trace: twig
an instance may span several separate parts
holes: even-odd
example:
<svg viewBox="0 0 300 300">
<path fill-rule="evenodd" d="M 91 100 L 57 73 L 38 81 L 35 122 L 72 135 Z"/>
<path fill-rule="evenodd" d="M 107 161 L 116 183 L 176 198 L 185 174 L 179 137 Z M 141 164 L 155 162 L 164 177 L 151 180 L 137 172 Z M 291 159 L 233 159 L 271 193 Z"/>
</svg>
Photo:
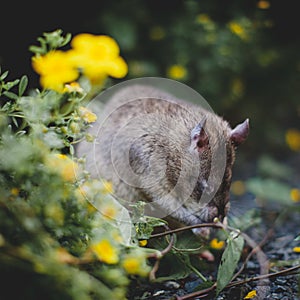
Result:
<svg viewBox="0 0 300 300">
<path fill-rule="evenodd" d="M 263 299 L 267 292 L 269 287 L 268 285 L 269 281 L 269 278 L 285 275 L 300 269 L 300 265 L 295 267 L 269 274 L 269 261 L 267 257 L 261 248 L 266 242 L 274 231 L 270 230 L 269 231 L 262 241 L 258 244 L 251 238 L 246 234 L 234 228 L 228 227 L 218 221 L 217 223 L 212 223 L 200 224 L 178 228 L 173 230 L 169 230 L 161 233 L 154 234 L 149 238 L 155 238 L 177 233 L 195 228 L 208 227 L 218 228 L 228 230 L 235 231 L 242 235 L 246 242 L 253 249 L 247 257 L 244 263 L 237 273 L 233 276 L 232 280 L 223 290 L 234 286 L 238 286 L 250 282 L 255 281 L 259 281 L 258 294 L 256 299 Z M 260 266 L 260 275 L 255 277 L 249 278 L 244 280 L 234 281 L 241 273 L 244 269 L 246 264 L 249 260 L 254 254 L 257 256 L 257 259 Z M 192 299 L 196 297 L 206 297 L 215 290 L 217 284 L 215 283 L 209 288 L 182 296 L 175 296 L 177 300 L 183 300 Z M 159 265 L 158 260 L 154 267 L 156 273 Z M 169 243 L 168 248 L 172 248 Z"/>
<path fill-rule="evenodd" d="M 269 279 L 275 277 L 282 276 L 286 276 L 291 275 L 290 273 L 294 272 L 300 269 L 300 265 L 276 272 L 263 275 L 261 275 L 243 280 L 241 281 L 235 281 L 228 284 L 225 288 L 229 288 L 235 286 L 241 285 L 249 282 L 261 280 L 265 279 Z"/>
<path fill-rule="evenodd" d="M 169 243 L 167 247 L 161 251 L 159 256 L 156 254 L 147 256 L 150 258 L 152 257 L 156 259 L 156 260 L 152 269 L 149 274 L 149 279 L 150 281 L 154 281 L 156 278 L 156 276 L 155 275 L 159 267 L 160 262 L 161 258 L 169 252 L 172 248 L 174 244 L 174 234 L 172 234 L 170 238 L 170 239 Z M 164 226 L 167 230 L 168 233 L 169 231 L 169 227 L 166 226 L 168 225 L 164 225 Z"/>
<path fill-rule="evenodd" d="M 190 230 L 196 228 L 207 227 L 220 228 L 224 228 L 224 225 L 220 225 L 220 223 L 206 223 L 204 224 L 200 224 L 187 226 L 179 228 L 173 230 L 169 230 L 164 232 L 151 235 L 150 238 L 154 238 L 161 237 L 166 235 L 178 233 L 183 231 Z"/>
<path fill-rule="evenodd" d="M 232 281 L 241 273 L 245 266 L 245 265 L 252 255 L 256 254 L 260 267 L 260 271 L 261 277 L 259 277 L 260 285 L 258 288 L 258 294 L 257 299 L 263 299 L 263 298 L 267 292 L 268 288 L 267 283 L 269 282 L 268 277 L 264 278 L 263 275 L 268 275 L 269 269 L 269 262 L 267 257 L 263 251 L 261 250 L 261 246 L 265 243 L 270 234 L 270 231 L 267 235 L 259 245 L 255 244 L 257 243 L 247 235 L 234 228 L 226 227 L 223 223 L 218 222 L 213 224 L 199 224 L 202 225 L 218 225 L 216 227 L 221 228 L 225 230 L 228 229 L 234 231 L 236 231 L 243 236 L 243 237 L 252 249 L 251 253 L 250 253 L 246 259 L 246 261 L 237 273 L 233 276 Z M 189 299 L 203 295 L 213 291 L 216 287 L 216 282 L 213 286 L 208 289 L 186 295 L 176 299 L 180 300 Z M 227 284 L 226 288 L 229 286 Z"/>
<path fill-rule="evenodd" d="M 262 275 L 250 278 L 243 280 L 235 281 L 228 284 L 223 290 L 236 286 L 242 285 L 251 282 L 261 280 L 268 279 L 279 276 L 287 276 L 296 271 L 300 269 L 300 265 L 299 265 L 287 269 L 276 272 L 270 274 Z M 209 288 L 182 296 L 175 296 L 177 300 L 183 300 L 192 299 L 195 297 L 199 297 L 204 295 L 208 295 L 210 293 L 216 288 L 216 283 L 215 283 Z"/>
<path fill-rule="evenodd" d="M 182 300 L 193 299 L 195 297 L 205 297 L 209 295 L 209 293 L 210 293 L 215 289 L 217 284 L 215 282 L 211 287 L 204 289 L 203 290 L 188 294 L 189 295 L 179 296 L 176 295 L 176 300 Z"/>
<path fill-rule="evenodd" d="M 269 261 L 266 255 L 256 243 L 255 241 L 246 234 L 245 233 L 241 233 L 241 234 L 252 249 L 255 249 L 255 253 L 257 258 L 257 260 L 260 266 L 260 276 L 269 275 Z M 270 288 L 269 283 L 269 277 L 263 278 L 262 276 L 259 280 L 257 291 L 257 299 L 264 299 L 265 296 Z"/>
<path fill-rule="evenodd" d="M 269 261 L 266 255 L 262 250 L 260 246 L 249 236 L 245 233 L 241 232 L 238 229 L 239 235 L 240 233 L 251 248 L 252 248 L 253 254 L 255 253 L 259 264 L 260 266 L 260 275 L 267 275 L 269 272 Z M 257 294 L 256 299 L 263 299 L 270 287 L 269 286 L 269 281 L 268 277 L 264 278 L 261 278 L 259 284 L 258 282 Z M 234 279 L 238 276 L 241 271 L 240 269 L 235 276 L 234 274 L 233 280 Z M 232 228 L 228 226 L 228 229 L 233 231 L 237 231 L 237 229 L 233 228 Z M 266 237 L 265 237 L 261 243 L 265 243 L 266 239 Z M 222 223 L 218 223 L 222 226 L 226 229 L 225 227 Z"/>
<path fill-rule="evenodd" d="M 159 267 L 160 261 L 160 259 L 157 259 L 154 264 L 154 265 L 149 273 L 149 280 L 150 282 L 155 280 L 156 279 L 156 275 L 155 275 Z"/>
<path fill-rule="evenodd" d="M 273 229 L 270 229 L 266 235 L 260 243 L 255 247 L 252 250 L 248 255 L 244 261 L 241 267 L 237 273 L 233 276 L 232 281 L 234 280 L 241 274 L 245 267 L 248 262 L 253 255 L 256 254 L 266 242 L 270 237 L 273 233 Z"/>
</svg>

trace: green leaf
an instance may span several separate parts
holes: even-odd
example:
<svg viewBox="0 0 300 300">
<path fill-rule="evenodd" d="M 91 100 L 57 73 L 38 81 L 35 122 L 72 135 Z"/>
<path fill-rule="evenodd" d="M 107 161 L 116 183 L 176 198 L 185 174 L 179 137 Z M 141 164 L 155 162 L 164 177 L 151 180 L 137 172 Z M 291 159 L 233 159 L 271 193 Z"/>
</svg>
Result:
<svg viewBox="0 0 300 300">
<path fill-rule="evenodd" d="M 292 175 L 292 169 L 289 167 L 272 159 L 270 156 L 264 155 L 259 159 L 258 164 L 258 170 L 262 175 L 267 176 L 275 177 L 283 179 L 287 179 L 291 177 Z"/>
<path fill-rule="evenodd" d="M 5 90 L 7 91 L 11 89 L 18 84 L 19 84 L 19 81 L 21 80 L 17 79 L 15 80 L 10 82 L 6 82 L 6 83 L 2 85 Z"/>
<path fill-rule="evenodd" d="M 218 270 L 217 281 L 217 285 L 216 292 L 218 295 L 231 280 L 240 258 L 242 250 L 244 245 L 244 241 L 243 237 L 239 235 L 235 232 L 231 232 L 229 237 L 227 240 L 227 246 L 224 251 L 221 260 Z"/>
<path fill-rule="evenodd" d="M 193 289 L 193 292 L 201 291 L 202 290 L 212 287 L 214 283 L 213 281 L 208 280 L 206 281 L 205 281 L 201 283 Z"/>
<path fill-rule="evenodd" d="M 36 46 L 30 46 L 29 49 L 29 51 L 33 52 L 33 53 L 42 55 L 45 54 L 46 50 L 40 47 Z"/>
<path fill-rule="evenodd" d="M 135 228 L 138 240 L 139 239 L 149 239 L 155 228 L 156 227 L 160 227 L 167 224 L 166 223 L 166 222 L 158 218 L 148 216 L 144 216 L 142 219 L 137 222 L 133 222 L 135 223 Z"/>
<path fill-rule="evenodd" d="M 258 177 L 254 177 L 246 181 L 246 185 L 247 189 L 251 192 L 258 198 L 265 200 L 269 200 L 278 202 L 285 205 L 292 204 L 293 204 L 291 200 L 290 199 L 290 191 L 291 187 L 286 184 L 274 179 L 263 179 Z"/>
<path fill-rule="evenodd" d="M 191 274 L 190 264 L 191 266 L 191 264 L 189 256 L 185 254 L 178 253 L 174 253 L 170 252 L 165 256 L 161 259 L 160 266 L 160 267 L 157 273 L 157 277 L 154 282 L 164 282 L 170 280 L 176 280 L 185 278 Z"/>
<path fill-rule="evenodd" d="M 14 93 L 8 91 L 4 91 L 3 94 L 10 99 L 14 100 L 18 100 L 18 96 Z"/>
<path fill-rule="evenodd" d="M 21 97 L 25 91 L 27 87 L 28 83 L 28 79 L 26 75 L 22 76 L 22 77 L 19 84 L 19 97 Z"/>
<path fill-rule="evenodd" d="M 8 75 L 8 73 L 10 72 L 6 71 L 2 74 L 1 73 L 0 80 L 4 80 Z"/>
<path fill-rule="evenodd" d="M 60 46 L 62 47 L 66 45 L 71 41 L 72 35 L 71 33 L 67 33 L 63 41 L 62 41 Z"/>
<path fill-rule="evenodd" d="M 50 130 L 42 135 L 41 134 L 41 139 L 51 148 L 60 149 L 64 147 L 64 144 L 60 135 L 53 131 Z"/>
<path fill-rule="evenodd" d="M 70 155 L 74 156 L 75 154 L 75 150 L 73 145 L 70 145 L 69 148 Z"/>
<path fill-rule="evenodd" d="M 178 235 L 177 236 L 176 242 L 173 248 L 182 253 L 191 253 L 189 254 L 196 253 L 194 254 L 200 253 L 203 249 L 204 245 L 203 240 L 194 234 L 190 231 L 188 231 Z"/>
<path fill-rule="evenodd" d="M 12 121 L 17 128 L 19 127 L 19 125 L 16 118 L 14 117 L 12 117 Z"/>
</svg>

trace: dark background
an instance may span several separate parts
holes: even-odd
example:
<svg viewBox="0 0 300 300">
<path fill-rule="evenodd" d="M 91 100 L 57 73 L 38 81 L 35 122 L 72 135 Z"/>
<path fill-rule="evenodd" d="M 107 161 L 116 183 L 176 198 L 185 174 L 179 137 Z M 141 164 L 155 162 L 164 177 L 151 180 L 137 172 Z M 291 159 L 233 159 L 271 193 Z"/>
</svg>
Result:
<svg viewBox="0 0 300 300">
<path fill-rule="evenodd" d="M 29 46 L 37 43 L 36 39 L 45 32 L 62 29 L 64 33 L 70 32 L 74 35 L 81 32 L 110 35 L 117 40 L 121 49 L 121 54 L 129 64 L 129 73 L 125 79 L 146 76 L 167 76 L 166 69 L 173 64 L 184 64 L 190 75 L 182 81 L 202 94 L 217 113 L 225 117 L 233 126 L 249 116 L 251 124 L 251 135 L 242 152 L 252 158 L 261 153 L 267 152 L 281 159 L 294 154 L 285 143 L 285 132 L 290 128 L 299 128 L 299 81 L 300 66 L 299 49 L 299 15 L 296 1 L 270 1 L 269 9 L 258 9 L 258 1 L 240 1 L 236 0 L 214 1 L 152 0 L 146 1 L 88 1 L 76 3 L 72 2 L 50 2 L 37 4 L 29 2 L 16 3 L 11 1 L 6 4 L 6 8 L 1 8 L 1 26 L 0 62 L 2 71 L 9 70 L 9 79 L 18 78 L 24 74 L 29 75 L 29 87 L 38 87 L 38 77 L 31 68 Z M 207 14 L 214 22 L 217 27 L 216 32 L 219 36 L 218 42 L 231 47 L 234 68 L 230 63 L 221 66 L 215 53 L 220 45 L 194 42 L 204 30 L 196 28 L 193 19 L 200 14 Z M 229 37 L 226 27 L 229 21 L 244 19 L 253 22 L 253 39 L 246 43 L 233 36 Z M 236 78 L 242 80 L 246 90 L 236 98 L 230 90 L 230 83 Z M 156 26 L 162 27 L 167 36 L 159 41 L 154 41 L 149 38 L 149 31 Z M 258 65 L 259 58 L 274 52 L 276 57 L 266 66 Z M 260 28 L 254 24 L 270 22 L 272 26 Z"/>
<path fill-rule="evenodd" d="M 96 25 L 104 14 L 113 10 L 114 6 L 118 7 L 117 2 L 123 3 L 122 6 L 127 6 L 127 10 L 123 11 L 125 16 L 131 10 L 135 10 L 134 6 L 139 2 L 130 0 L 126 1 L 122 0 L 109 5 L 107 1 L 90 1 L 76 5 L 71 2 L 52 2 L 45 5 L 37 4 L 29 1 L 17 3 L 13 1 L 7 1 L 5 6 L 1 10 L 1 23 L 2 25 L 1 36 L 0 60 L 3 70 L 10 70 L 12 77 L 18 77 L 24 74 L 33 74 L 30 62 L 31 53 L 27 50 L 43 32 L 47 32 L 61 28 L 65 32 L 70 32 L 74 34 L 86 31 L 93 33 L 97 33 L 110 34 Z M 284 1 L 272 1 L 267 15 L 273 20 L 275 25 L 271 33 L 275 43 L 299 46 L 299 39 L 298 30 L 300 27 L 300 21 L 297 1 L 293 0 L 288 0 Z M 236 6 L 246 14 L 253 10 L 257 1 L 248 0 L 242 1 L 223 0 L 225 1 L 206 1 L 206 7 L 209 2 L 213 2 L 211 10 L 218 20 L 225 20 L 235 13 L 231 12 Z M 146 7 L 151 17 L 156 21 L 167 18 L 171 15 L 180 13 L 180 8 L 184 1 L 172 0 L 158 1 L 160 0 L 153 0 L 149 1 L 139 1 L 147 3 Z"/>
</svg>

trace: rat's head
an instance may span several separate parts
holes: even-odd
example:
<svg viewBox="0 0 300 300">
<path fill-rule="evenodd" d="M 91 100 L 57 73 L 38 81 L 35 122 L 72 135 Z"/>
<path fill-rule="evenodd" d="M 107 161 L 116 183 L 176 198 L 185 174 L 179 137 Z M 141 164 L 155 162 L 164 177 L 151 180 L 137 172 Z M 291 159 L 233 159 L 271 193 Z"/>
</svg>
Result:
<svg viewBox="0 0 300 300">
<path fill-rule="evenodd" d="M 204 117 L 201 122 L 192 129 L 190 137 L 190 146 L 189 151 L 199 156 L 200 160 L 200 170 L 197 183 L 189 200 L 185 205 L 188 211 L 193 213 L 186 216 L 184 223 L 195 225 L 195 224 L 212 222 L 217 217 L 221 222 L 227 214 L 229 207 L 229 193 L 232 175 L 232 169 L 235 158 L 235 151 L 237 147 L 246 140 L 249 132 L 249 120 L 247 119 L 242 123 L 231 129 L 227 122 L 219 118 L 207 120 Z M 223 162 L 223 167 L 218 164 L 218 160 Z"/>
</svg>

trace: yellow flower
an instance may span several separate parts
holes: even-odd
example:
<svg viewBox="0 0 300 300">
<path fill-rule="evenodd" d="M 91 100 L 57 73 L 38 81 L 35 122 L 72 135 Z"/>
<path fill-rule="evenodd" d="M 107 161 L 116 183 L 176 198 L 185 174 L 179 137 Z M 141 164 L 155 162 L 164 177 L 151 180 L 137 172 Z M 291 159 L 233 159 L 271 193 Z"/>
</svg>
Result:
<svg viewBox="0 0 300 300">
<path fill-rule="evenodd" d="M 270 3 L 269 1 L 261 0 L 259 2 L 258 0 L 257 6 L 258 8 L 263 9 L 268 9 L 270 7 Z"/>
<path fill-rule="evenodd" d="M 134 275 L 147 276 L 147 275 L 149 271 L 149 267 L 146 265 L 145 261 L 145 257 L 143 254 L 137 253 L 133 253 L 128 255 L 123 259 L 122 265 L 125 270 L 128 274 Z"/>
<path fill-rule="evenodd" d="M 14 188 L 11 189 L 11 194 L 14 196 L 18 196 L 20 192 L 20 190 L 19 189 L 14 187 Z"/>
<path fill-rule="evenodd" d="M 231 186 L 231 192 L 235 195 L 240 196 L 244 194 L 246 190 L 245 185 L 243 181 L 237 180 L 238 181 L 234 181 Z"/>
<path fill-rule="evenodd" d="M 78 82 L 72 82 L 69 84 L 65 84 L 63 92 L 67 92 L 69 93 L 76 92 L 82 94 L 84 91 L 82 87 L 80 86 Z"/>
<path fill-rule="evenodd" d="M 186 77 L 187 73 L 187 71 L 185 67 L 177 64 L 178 65 L 172 65 L 172 66 L 168 68 L 167 72 L 167 76 L 173 79 L 182 79 Z"/>
<path fill-rule="evenodd" d="M 113 192 L 113 187 L 112 182 L 106 180 L 102 180 L 103 187 L 101 188 L 101 192 L 104 194 L 112 194 Z"/>
<path fill-rule="evenodd" d="M 56 222 L 57 224 L 62 225 L 63 225 L 64 221 L 64 212 L 61 206 L 57 204 L 48 204 L 47 206 L 46 204 L 45 210 L 44 212 L 46 217 L 50 218 Z"/>
<path fill-rule="evenodd" d="M 45 163 L 49 168 L 55 171 L 60 174 L 62 178 L 66 181 L 74 182 L 76 180 L 79 168 L 77 164 L 70 158 L 66 155 L 57 153 L 54 153 L 47 157 Z"/>
<path fill-rule="evenodd" d="M 114 240 L 118 243 L 123 243 L 124 242 L 122 237 L 119 233 L 119 232 L 116 231 L 112 233 L 112 236 Z"/>
<path fill-rule="evenodd" d="M 217 250 L 220 250 L 224 247 L 225 243 L 224 241 L 219 241 L 215 238 L 213 239 L 212 239 L 210 243 L 210 247 Z"/>
<path fill-rule="evenodd" d="M 285 135 L 286 142 L 290 149 L 294 151 L 300 151 L 300 131 L 296 129 L 288 129 Z"/>
<path fill-rule="evenodd" d="M 140 240 L 139 242 L 139 246 L 144 247 L 147 245 L 148 241 L 146 240 Z"/>
<path fill-rule="evenodd" d="M 114 264 L 118 263 L 119 259 L 118 253 L 118 249 L 111 244 L 109 240 L 105 239 L 103 239 L 98 243 L 91 246 L 91 248 L 92 250 L 99 260 L 105 263 L 110 264 Z"/>
<path fill-rule="evenodd" d="M 232 81 L 231 86 L 232 94 L 236 97 L 241 97 L 244 93 L 244 85 L 243 81 L 239 78 L 236 78 Z"/>
<path fill-rule="evenodd" d="M 212 22 L 211 21 L 210 17 L 206 14 L 199 14 L 198 16 L 197 14 L 196 20 L 197 22 L 203 24 L 208 23 Z"/>
<path fill-rule="evenodd" d="M 110 202 L 109 204 L 108 202 L 106 203 L 101 205 L 100 210 L 101 213 L 105 218 L 110 219 L 114 219 L 118 213 L 119 212 L 118 208 L 113 204 L 115 203 Z"/>
<path fill-rule="evenodd" d="M 79 113 L 83 120 L 88 123 L 92 123 L 96 121 L 97 119 L 97 115 L 95 114 L 85 107 L 81 106 L 80 108 L 79 106 Z"/>
<path fill-rule="evenodd" d="M 32 64 L 33 68 L 40 76 L 40 83 L 43 88 L 48 89 L 52 89 L 59 92 L 63 92 L 64 84 L 76 80 L 79 75 L 78 71 L 74 62 L 70 59 L 69 55 L 62 51 L 56 50 L 58 51 L 52 51 L 42 56 L 34 56 L 32 59 Z"/>
<path fill-rule="evenodd" d="M 300 253 L 300 247 L 294 247 L 293 250 L 295 253 Z"/>
<path fill-rule="evenodd" d="M 290 198 L 291 196 L 292 201 L 296 202 L 300 202 L 300 189 L 294 188 L 295 189 L 291 189 L 290 194 Z"/>
<path fill-rule="evenodd" d="M 253 290 L 249 292 L 243 299 L 251 299 L 255 297 L 256 297 L 257 293 L 256 290 Z"/>
<path fill-rule="evenodd" d="M 116 78 L 122 78 L 127 74 L 128 70 L 127 64 L 119 54 L 119 47 L 115 40 L 109 36 L 99 35 L 100 36 L 85 33 L 75 36 L 71 42 L 72 49 L 68 51 L 73 60 L 82 71 L 84 75 L 90 79 L 92 83 L 101 83 L 108 75 Z"/>
<path fill-rule="evenodd" d="M 231 21 L 228 25 L 231 32 L 240 37 L 241 39 L 246 40 L 248 39 L 248 35 L 245 30 L 244 27 L 243 27 L 238 23 L 234 21 Z"/>
</svg>

